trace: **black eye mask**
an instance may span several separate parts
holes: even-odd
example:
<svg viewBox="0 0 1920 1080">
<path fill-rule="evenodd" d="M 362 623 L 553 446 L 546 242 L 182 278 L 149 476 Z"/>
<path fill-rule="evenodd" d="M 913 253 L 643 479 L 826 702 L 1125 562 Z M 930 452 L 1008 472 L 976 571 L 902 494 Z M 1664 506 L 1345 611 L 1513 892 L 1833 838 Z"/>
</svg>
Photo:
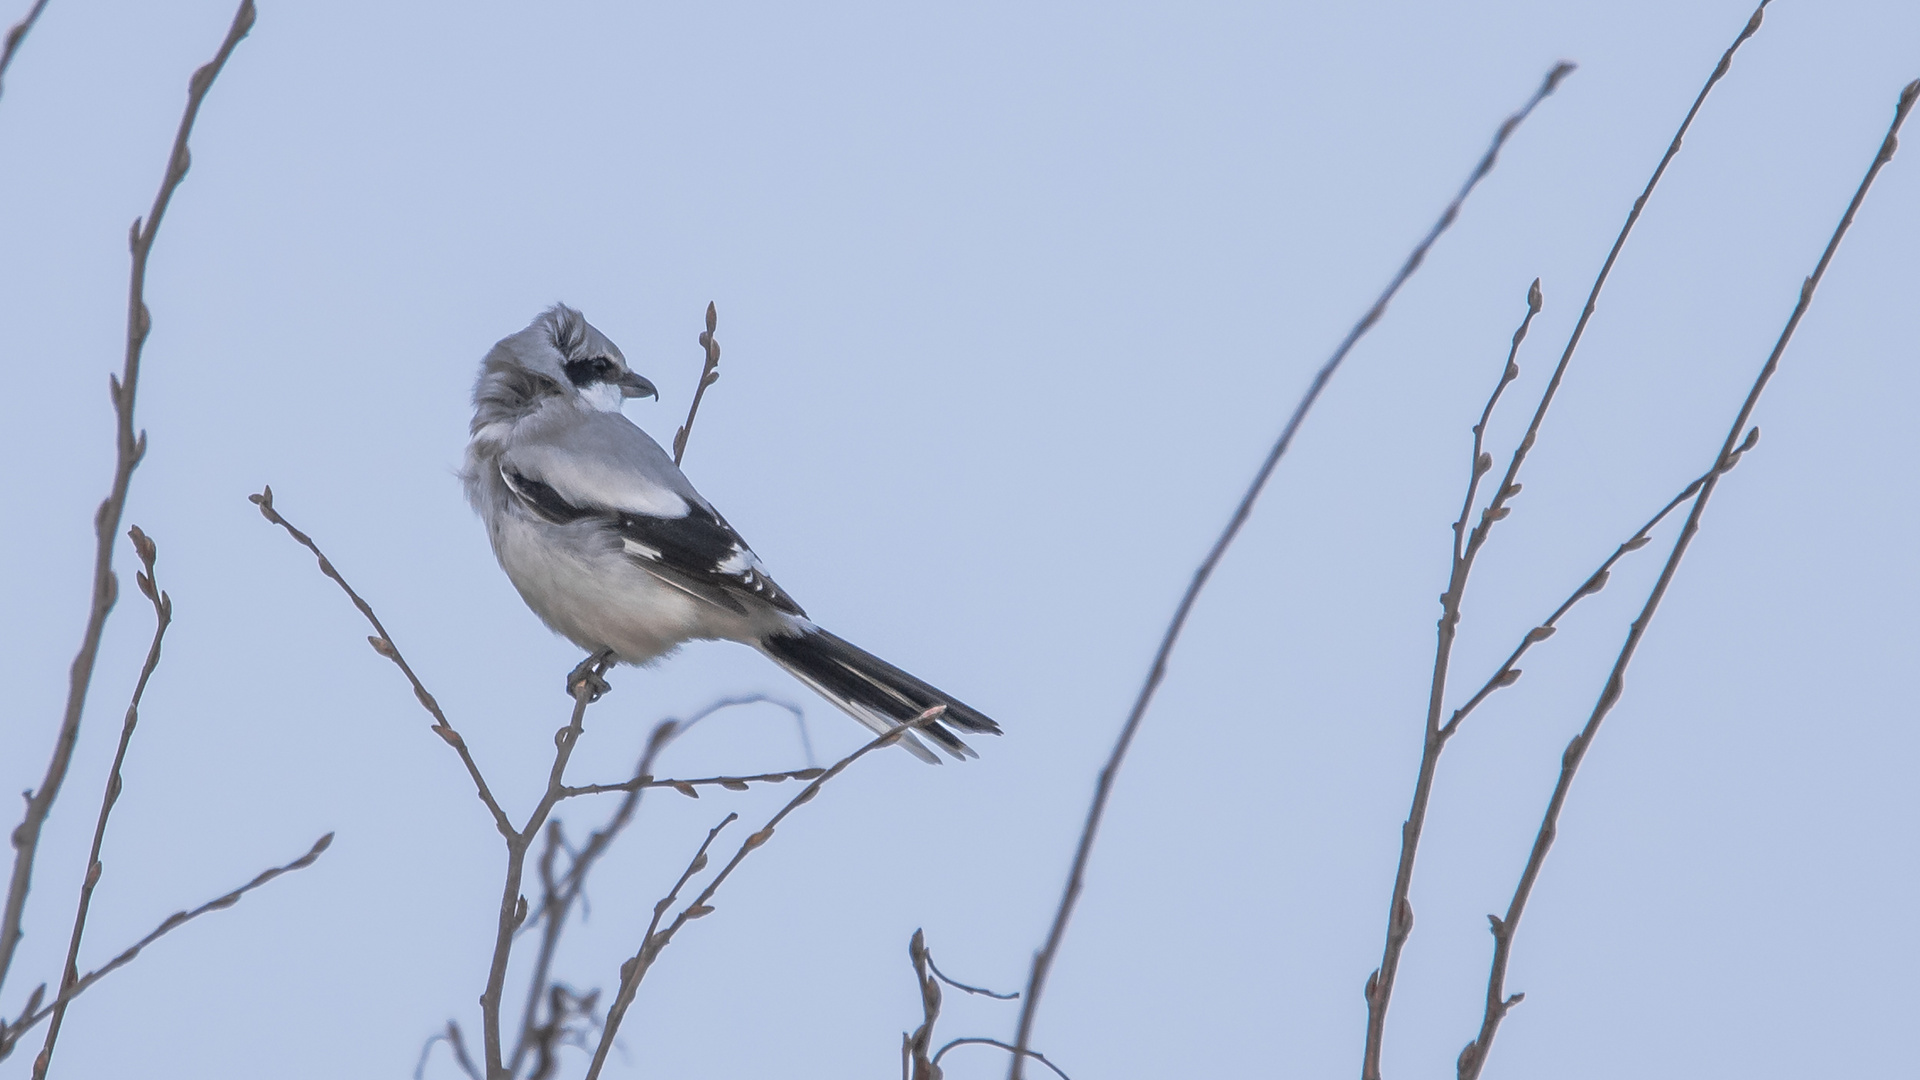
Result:
<svg viewBox="0 0 1920 1080">
<path fill-rule="evenodd" d="M 562 366 L 568 378 L 576 388 L 583 388 L 594 383 L 614 381 L 616 366 L 610 358 L 602 356 L 568 361 Z"/>
</svg>

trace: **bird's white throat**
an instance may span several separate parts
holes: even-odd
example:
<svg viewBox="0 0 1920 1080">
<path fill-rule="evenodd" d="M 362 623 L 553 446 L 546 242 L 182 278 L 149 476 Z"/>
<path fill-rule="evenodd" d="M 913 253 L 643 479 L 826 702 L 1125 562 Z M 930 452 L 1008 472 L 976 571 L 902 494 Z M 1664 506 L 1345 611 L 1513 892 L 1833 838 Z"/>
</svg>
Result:
<svg viewBox="0 0 1920 1080">
<path fill-rule="evenodd" d="M 595 382 L 579 390 L 580 398 L 596 411 L 609 412 L 621 412 L 625 394 L 620 386 L 605 382 Z"/>
</svg>

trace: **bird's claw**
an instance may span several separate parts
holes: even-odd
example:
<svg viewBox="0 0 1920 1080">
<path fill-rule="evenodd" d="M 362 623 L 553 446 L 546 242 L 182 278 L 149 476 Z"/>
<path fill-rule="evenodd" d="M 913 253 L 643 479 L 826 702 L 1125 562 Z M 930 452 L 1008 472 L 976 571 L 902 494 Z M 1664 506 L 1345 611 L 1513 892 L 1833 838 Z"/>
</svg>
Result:
<svg viewBox="0 0 1920 1080">
<path fill-rule="evenodd" d="M 603 676 L 614 662 L 615 652 L 609 647 L 590 655 L 572 670 L 566 680 L 567 696 L 578 699 L 584 691 L 587 703 L 596 702 L 612 689 Z"/>
</svg>

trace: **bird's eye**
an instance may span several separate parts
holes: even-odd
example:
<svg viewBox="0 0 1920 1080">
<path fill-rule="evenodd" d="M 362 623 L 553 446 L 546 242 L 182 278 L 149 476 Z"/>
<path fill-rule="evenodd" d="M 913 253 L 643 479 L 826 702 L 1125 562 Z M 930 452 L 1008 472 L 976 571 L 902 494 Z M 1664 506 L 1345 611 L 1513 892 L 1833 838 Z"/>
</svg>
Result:
<svg viewBox="0 0 1920 1080">
<path fill-rule="evenodd" d="M 616 365 L 609 357 L 602 356 L 568 361 L 563 366 L 570 381 L 577 387 L 583 388 L 595 382 L 610 381 L 616 370 Z"/>
</svg>

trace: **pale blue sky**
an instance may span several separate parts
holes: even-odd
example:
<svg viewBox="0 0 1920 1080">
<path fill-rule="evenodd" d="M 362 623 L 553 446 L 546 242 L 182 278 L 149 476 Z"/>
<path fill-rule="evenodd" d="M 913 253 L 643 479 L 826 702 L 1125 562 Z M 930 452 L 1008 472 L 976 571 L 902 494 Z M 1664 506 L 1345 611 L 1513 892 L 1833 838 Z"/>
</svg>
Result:
<svg viewBox="0 0 1920 1080">
<path fill-rule="evenodd" d="M 988 710 L 1007 730 L 973 763 L 930 769 L 898 753 L 863 762 L 795 817 L 660 959 L 625 1030 L 620 1076 L 891 1076 L 918 1009 L 905 943 L 920 926 L 950 974 L 1011 989 L 1043 934 L 1096 771 L 1175 599 L 1303 384 L 1554 60 L 1579 61 L 1326 396 L 1201 605 L 1125 772 L 1036 1039 L 1075 1078 L 1354 1074 L 1414 764 L 1448 548 L 1474 422 L 1535 276 L 1547 293 L 1493 446 L 1508 448 L 1632 199 L 1750 3 L 716 5 L 267 3 L 202 112 L 189 176 L 155 247 L 140 420 L 153 440 L 127 515 L 155 536 L 178 617 L 128 767 L 84 963 L 337 830 L 322 862 L 172 936 L 75 1005 L 55 1070 L 67 1076 L 405 1076 L 430 1031 L 476 1015 L 498 893 L 499 845 L 463 774 L 339 594 L 244 499 L 265 482 L 368 596 L 516 811 L 537 794 L 575 653 L 524 611 L 454 481 L 478 357 L 556 299 L 581 307 L 663 391 L 627 414 L 666 442 L 697 378 L 700 313 L 716 300 L 726 358 L 689 449 L 687 470 L 820 622 Z M 1528 995 L 1504 1025 L 1487 1077 L 1897 1075 L 1912 1065 L 1916 797 L 1914 491 L 1920 164 L 1912 149 L 1885 171 L 1756 417 L 1765 438 L 1723 488 L 1580 779 L 1518 942 L 1509 986 Z M 1473 684 L 1620 539 L 1707 463 L 1920 61 L 1920 5 L 1780 0 L 1708 105 L 1625 254 L 1468 601 L 1455 681 Z M 15 406 L 0 433 L 11 507 L 1 518 L 0 787 L 37 784 L 83 619 L 93 512 L 111 469 L 106 374 L 120 365 L 127 224 L 149 204 L 191 70 L 210 56 L 232 14 L 225 2 L 53 3 L 8 75 L 0 108 L 0 348 Z M 1477 1024 L 1490 946 L 1484 913 L 1504 908 L 1559 762 L 1657 565 L 1657 543 L 1576 614 L 1447 750 L 1412 899 L 1417 915 L 1387 1038 L 1389 1076 L 1445 1076 Z M 0 1008 L 56 972 L 103 772 L 150 623 L 131 592 L 110 627 L 75 773 L 49 827 L 22 954 Z M 615 679 L 574 762 L 582 780 L 620 774 L 654 721 L 727 693 L 764 690 L 804 703 L 823 759 L 852 750 L 864 733 L 743 647 L 714 645 Z M 663 887 L 727 808 L 762 818 L 780 794 L 650 798 L 560 963 L 575 984 L 611 986 Z M 670 752 L 661 771 L 688 776 L 802 765 L 790 720 L 771 708 L 713 721 Z M 952 998 L 942 1034 L 1010 1035 L 1011 1007 Z M 973 1047 L 947 1058 L 953 1080 L 1002 1075 L 1003 1056 Z M 25 1076 L 36 1041 L 0 1070 Z"/>
</svg>

